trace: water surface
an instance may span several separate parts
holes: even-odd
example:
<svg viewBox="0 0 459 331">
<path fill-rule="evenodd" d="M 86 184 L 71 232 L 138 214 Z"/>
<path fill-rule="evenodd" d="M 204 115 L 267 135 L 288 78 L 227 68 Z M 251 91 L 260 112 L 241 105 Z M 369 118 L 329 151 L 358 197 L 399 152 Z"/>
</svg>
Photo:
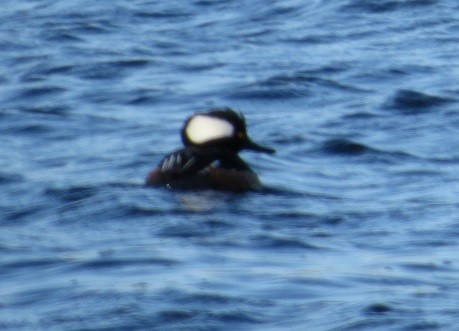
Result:
<svg viewBox="0 0 459 331">
<path fill-rule="evenodd" d="M 458 258 L 459 244 L 459 151 L 459 63 L 458 59 L 459 5 L 454 0 L 366 1 L 351 0 L 281 1 L 111 1 L 7 1 L 2 4 L 0 36 L 0 225 L 0 329 L 5 330 L 255 330 L 455 330 L 459 322 Z M 143 187 L 144 178 L 165 154 L 180 146 L 179 130 L 184 119 L 192 113 L 226 105 L 245 113 L 252 138 L 277 149 L 275 156 L 242 152 L 267 187 L 263 193 L 176 192 Z"/>
</svg>

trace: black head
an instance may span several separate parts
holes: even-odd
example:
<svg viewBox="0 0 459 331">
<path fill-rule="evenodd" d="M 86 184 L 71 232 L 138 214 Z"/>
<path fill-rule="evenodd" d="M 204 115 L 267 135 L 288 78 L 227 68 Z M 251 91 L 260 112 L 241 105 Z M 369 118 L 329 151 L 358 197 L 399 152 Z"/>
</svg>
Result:
<svg viewBox="0 0 459 331">
<path fill-rule="evenodd" d="M 239 114 L 229 108 L 220 108 L 205 112 L 196 114 L 187 119 L 182 127 L 181 134 L 182 140 L 185 146 L 210 146 L 226 148 L 238 152 L 244 149 L 267 153 L 275 153 L 274 149 L 262 146 L 252 141 L 247 134 L 246 124 L 244 116 L 240 113 Z"/>
</svg>

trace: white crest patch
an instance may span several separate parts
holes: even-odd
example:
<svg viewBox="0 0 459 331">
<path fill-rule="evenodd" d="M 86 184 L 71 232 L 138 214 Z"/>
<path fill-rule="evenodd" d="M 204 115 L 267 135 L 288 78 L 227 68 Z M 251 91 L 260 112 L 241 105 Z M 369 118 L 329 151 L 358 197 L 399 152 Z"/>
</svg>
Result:
<svg viewBox="0 0 459 331">
<path fill-rule="evenodd" d="M 234 134 L 234 128 L 229 122 L 222 119 L 204 115 L 197 115 L 188 122 L 186 129 L 187 136 L 192 143 L 198 144 L 205 143 L 209 141 L 219 139 L 232 137 Z"/>
</svg>

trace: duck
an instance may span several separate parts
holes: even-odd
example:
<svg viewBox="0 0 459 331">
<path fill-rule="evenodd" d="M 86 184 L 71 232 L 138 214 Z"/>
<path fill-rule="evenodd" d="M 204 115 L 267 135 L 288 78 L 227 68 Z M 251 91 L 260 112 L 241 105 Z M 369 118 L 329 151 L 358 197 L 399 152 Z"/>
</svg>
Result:
<svg viewBox="0 0 459 331">
<path fill-rule="evenodd" d="M 196 113 L 186 119 L 181 129 L 181 137 L 184 147 L 176 150 L 165 156 L 160 162 L 148 175 L 146 179 L 146 185 L 150 187 L 165 187 L 171 189 L 190 190 L 211 190 L 236 192 L 257 191 L 262 191 L 263 187 L 258 176 L 251 168 L 239 155 L 239 151 L 246 150 L 269 154 L 275 153 L 275 149 L 261 145 L 255 142 L 248 136 L 246 122 L 243 114 L 239 113 L 228 107 L 224 107 Z"/>
</svg>

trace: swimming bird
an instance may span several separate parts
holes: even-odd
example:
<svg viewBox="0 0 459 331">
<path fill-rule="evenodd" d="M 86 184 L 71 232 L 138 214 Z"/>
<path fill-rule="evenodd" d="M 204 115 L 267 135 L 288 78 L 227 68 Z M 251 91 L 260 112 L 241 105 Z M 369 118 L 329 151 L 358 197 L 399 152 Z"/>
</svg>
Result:
<svg viewBox="0 0 459 331">
<path fill-rule="evenodd" d="M 251 140 L 247 133 L 246 122 L 242 113 L 237 113 L 229 107 L 197 113 L 186 119 L 181 130 L 181 136 L 184 147 L 173 152 L 164 157 L 157 167 L 150 172 L 146 180 L 146 185 L 156 187 L 167 187 L 173 189 L 208 189 L 237 192 L 252 191 L 262 191 L 262 185 L 257 175 L 238 154 L 242 150 L 248 150 L 270 154 L 275 153 L 274 149 L 260 145 Z"/>
</svg>

